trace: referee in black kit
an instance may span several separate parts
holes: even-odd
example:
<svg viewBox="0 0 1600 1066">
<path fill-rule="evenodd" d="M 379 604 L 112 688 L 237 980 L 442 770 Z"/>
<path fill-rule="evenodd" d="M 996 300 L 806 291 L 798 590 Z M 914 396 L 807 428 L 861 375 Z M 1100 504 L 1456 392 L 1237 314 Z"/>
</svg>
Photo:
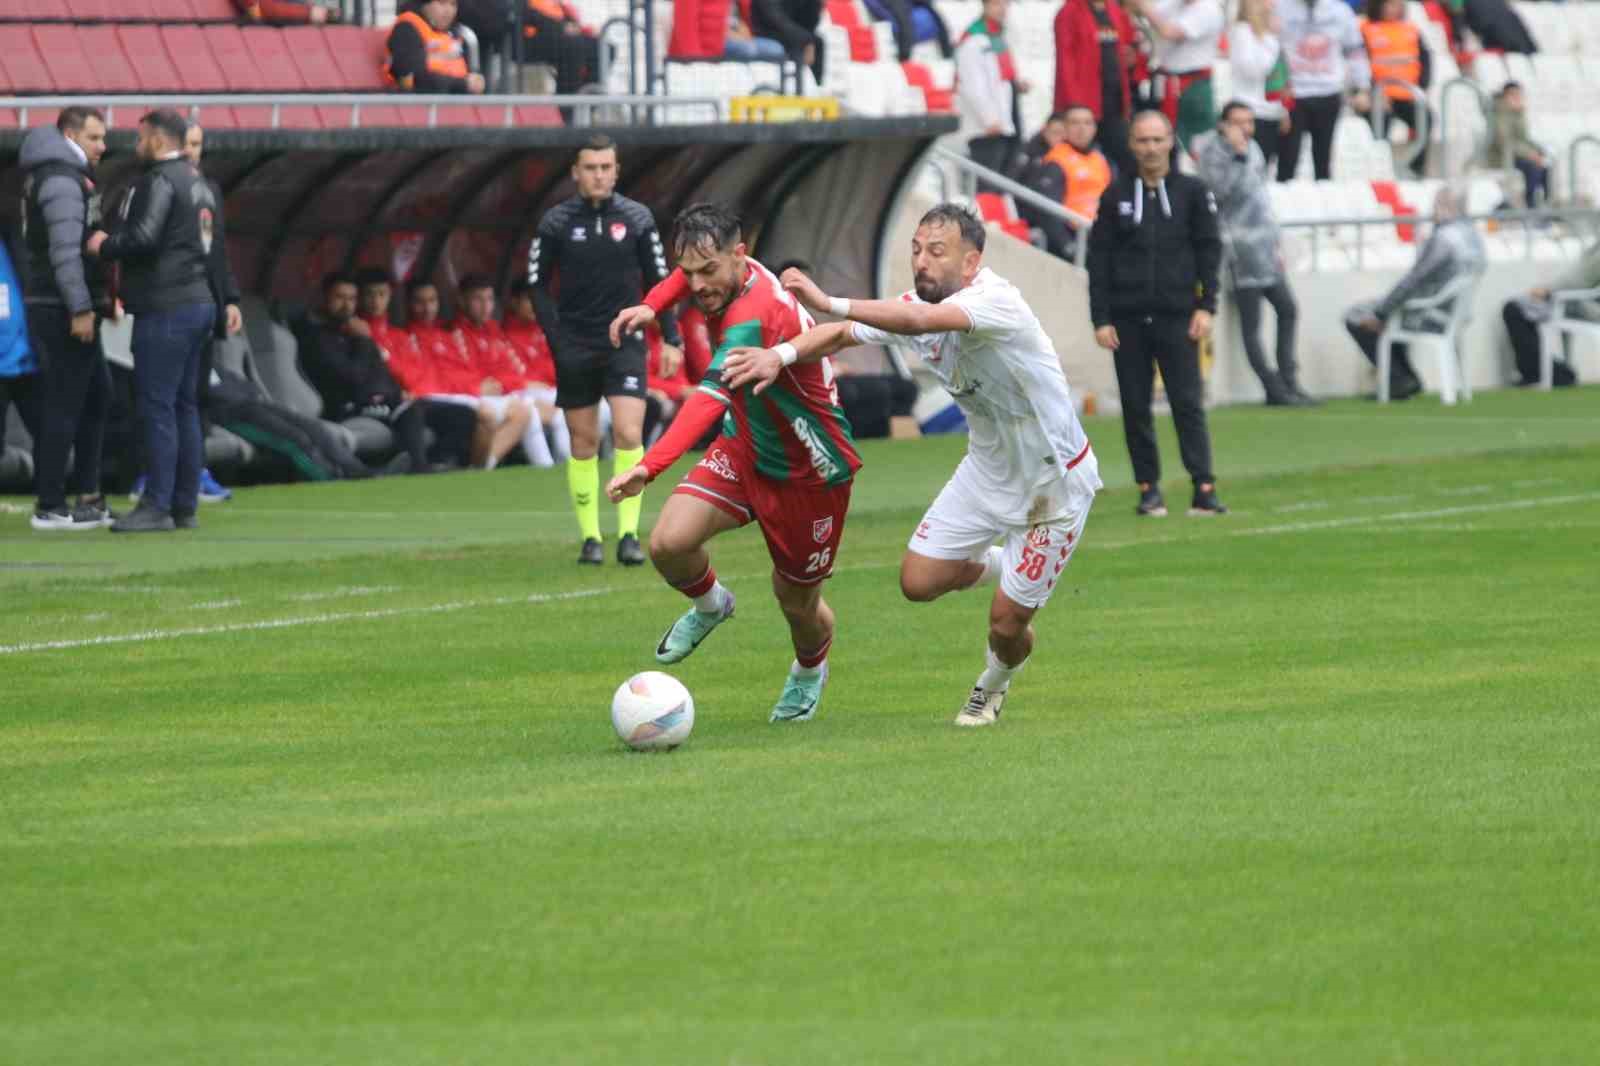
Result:
<svg viewBox="0 0 1600 1066">
<path fill-rule="evenodd" d="M 529 251 L 529 275 L 537 316 L 551 347 L 557 370 L 557 406 L 563 410 L 572 441 L 567 479 L 583 542 L 578 563 L 596 565 L 604 561 L 599 518 L 599 402 L 606 398 L 611 411 L 615 474 L 631 470 L 644 456 L 642 435 L 647 401 L 646 347 L 641 336 L 625 337 L 620 348 L 613 348 L 609 338 L 610 321 L 624 308 L 640 303 L 644 293 L 669 274 L 663 244 L 649 208 L 614 192 L 620 172 L 615 142 L 597 134 L 579 150 L 571 172 L 578 193 L 547 211 Z M 646 561 L 638 537 L 641 497 L 619 502 L 617 560 L 628 567 Z M 674 317 L 665 315 L 658 319 L 665 343 L 661 371 L 665 377 L 674 373 L 681 342 Z"/>
<path fill-rule="evenodd" d="M 1155 368 L 1159 366 L 1179 437 L 1181 458 L 1195 485 L 1189 515 L 1219 515 L 1227 512 L 1216 496 L 1198 355 L 1198 341 L 1209 333 L 1216 304 L 1222 247 L 1214 199 L 1200 179 L 1169 172 L 1174 130 L 1159 111 L 1143 111 L 1132 120 L 1129 138 L 1138 173 L 1119 176 L 1103 194 L 1087 246 L 1091 313 L 1097 343 L 1114 353 L 1127 446 L 1141 494 L 1137 514 L 1160 517 L 1168 513 L 1160 491 L 1160 461 L 1151 407 Z"/>
</svg>

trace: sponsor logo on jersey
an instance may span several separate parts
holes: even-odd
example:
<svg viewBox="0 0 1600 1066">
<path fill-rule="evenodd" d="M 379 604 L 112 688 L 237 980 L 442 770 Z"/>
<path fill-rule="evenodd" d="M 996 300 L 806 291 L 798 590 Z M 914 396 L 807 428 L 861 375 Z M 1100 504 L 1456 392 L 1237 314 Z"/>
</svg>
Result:
<svg viewBox="0 0 1600 1066">
<path fill-rule="evenodd" d="M 613 222 L 610 226 L 609 233 L 614 242 L 622 242 L 627 236 L 627 227 L 625 223 L 621 222 Z"/>
<path fill-rule="evenodd" d="M 817 438 L 809 422 L 802 416 L 796 416 L 791 423 L 792 428 L 797 437 L 806 448 L 812 465 L 823 480 L 830 480 L 840 475 L 842 471 Z"/>
<path fill-rule="evenodd" d="M 639 386 L 639 380 L 637 376 L 629 375 L 624 378 L 622 387 L 626 390 L 637 390 Z"/>
<path fill-rule="evenodd" d="M 713 449 L 707 453 L 697 465 L 706 469 L 717 475 L 721 479 L 735 483 L 739 480 L 725 453 L 720 449 Z"/>
<path fill-rule="evenodd" d="M 931 522 L 927 520 L 923 520 L 916 529 L 914 536 L 918 539 L 928 539 L 931 528 Z"/>
<path fill-rule="evenodd" d="M 814 520 L 813 525 L 813 538 L 816 543 L 821 544 L 827 543 L 832 534 L 834 526 L 834 517 L 830 515 L 824 519 Z"/>
<path fill-rule="evenodd" d="M 573 227 L 569 238 L 574 241 L 586 241 L 587 237 L 587 231 L 582 225 Z"/>
</svg>

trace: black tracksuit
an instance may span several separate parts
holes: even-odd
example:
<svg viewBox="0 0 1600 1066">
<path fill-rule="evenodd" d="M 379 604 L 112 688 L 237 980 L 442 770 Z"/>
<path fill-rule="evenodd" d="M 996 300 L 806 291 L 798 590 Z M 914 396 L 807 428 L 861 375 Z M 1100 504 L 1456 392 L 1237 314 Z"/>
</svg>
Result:
<svg viewBox="0 0 1600 1066">
<path fill-rule="evenodd" d="M 1159 366 L 1179 436 L 1182 460 L 1195 485 L 1214 482 L 1197 347 L 1187 334 L 1195 310 L 1215 311 L 1222 248 L 1214 200 L 1201 180 L 1171 173 L 1158 188 L 1147 188 L 1136 175 L 1121 175 L 1104 192 L 1089 239 L 1088 258 L 1091 315 L 1094 327 L 1115 326 L 1121 344 L 1114 353 L 1126 440 L 1136 481 L 1154 485 L 1160 481 L 1160 462 L 1151 408 L 1155 368 Z"/>
<path fill-rule="evenodd" d="M 645 348 L 640 338 L 625 338 L 621 349 L 611 347 L 609 325 L 621 310 L 640 303 L 645 292 L 669 275 L 665 252 L 653 215 L 646 206 L 616 194 L 596 205 L 576 195 L 550 209 L 542 219 L 529 253 L 529 275 L 537 316 L 551 346 L 557 369 L 559 407 L 568 408 L 592 407 L 607 395 L 646 397 Z M 682 347 L 674 315 L 665 312 L 658 320 L 665 342 Z"/>
</svg>

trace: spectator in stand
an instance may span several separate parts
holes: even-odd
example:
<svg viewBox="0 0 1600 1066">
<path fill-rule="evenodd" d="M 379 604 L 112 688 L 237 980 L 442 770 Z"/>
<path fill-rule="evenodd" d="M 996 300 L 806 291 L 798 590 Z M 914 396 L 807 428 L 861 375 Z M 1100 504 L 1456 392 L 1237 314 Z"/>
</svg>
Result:
<svg viewBox="0 0 1600 1066">
<path fill-rule="evenodd" d="M 815 80 L 819 83 L 823 80 L 824 64 L 824 46 L 818 30 L 824 5 L 821 0 L 737 0 L 743 20 L 755 36 L 774 39 L 782 43 L 789 58 L 811 70 Z"/>
<path fill-rule="evenodd" d="M 449 467 L 430 462 L 425 432 L 431 428 L 437 437 L 436 452 L 458 462 L 467 460 L 476 419 L 471 410 L 447 404 L 436 404 L 407 396 L 373 341 L 366 321 L 356 315 L 358 291 L 354 278 L 337 272 L 325 276 L 322 285 L 323 305 L 298 319 L 291 326 L 297 341 L 299 364 L 324 402 L 324 410 L 339 422 L 362 415 L 387 424 L 394 432 L 415 473 L 434 473 Z"/>
<path fill-rule="evenodd" d="M 1366 0 L 1366 15 L 1361 28 L 1374 85 L 1387 78 L 1401 81 L 1426 89 L 1431 82 L 1431 55 L 1423 41 L 1418 27 L 1406 18 L 1405 0 Z M 1379 86 L 1383 105 L 1383 135 L 1387 135 L 1388 125 L 1395 117 L 1404 122 L 1410 131 L 1410 138 L 1415 140 L 1418 130 L 1418 99 L 1402 85 L 1387 84 Z M 1424 141 L 1421 150 L 1410 166 L 1419 178 L 1425 173 L 1427 145 Z M 1421 106 L 1427 110 L 1425 98 Z"/>
<path fill-rule="evenodd" d="M 1378 341 L 1387 319 L 1401 311 L 1406 302 L 1435 295 L 1466 272 L 1482 272 L 1486 261 L 1485 247 L 1474 223 L 1462 217 L 1463 199 L 1454 189 L 1444 188 L 1437 193 L 1434 208 L 1435 225 L 1432 234 L 1419 250 L 1413 268 L 1378 302 L 1356 304 L 1345 313 L 1345 325 L 1364 355 L 1376 366 Z M 1421 391 L 1422 387 L 1403 344 L 1395 344 L 1391 352 L 1390 393 L 1393 400 L 1405 400 Z M 1415 313 L 1422 320 L 1404 322 L 1408 327 L 1422 329 L 1443 327 L 1452 311 L 1448 306 Z"/>
<path fill-rule="evenodd" d="M 1255 139 L 1269 168 L 1274 166 L 1279 156 L 1282 139 L 1292 131 L 1288 62 L 1279 36 L 1281 23 L 1276 13 L 1276 0 L 1241 0 L 1238 17 L 1227 32 L 1228 54 L 1231 62 L 1234 97 L 1249 106 L 1255 119 Z"/>
<path fill-rule="evenodd" d="M 551 450 L 555 462 L 565 462 L 571 455 L 570 435 L 563 412 L 556 406 L 557 380 L 554 358 L 546 336 L 538 321 L 531 282 L 524 276 L 512 281 L 501 328 L 519 362 L 526 382 L 524 393 L 532 401 L 536 414 L 551 439 Z"/>
<path fill-rule="evenodd" d="M 339 5 L 318 0 L 234 0 L 242 18 L 249 22 L 270 25 L 297 25 L 304 24 L 319 25 L 339 22 L 342 16 Z"/>
<path fill-rule="evenodd" d="M 1015 58 L 1005 37 L 1005 22 L 1010 0 L 984 0 L 980 17 L 969 26 L 956 50 L 957 88 L 963 133 L 969 136 L 968 151 L 975 163 L 1004 174 L 1010 163 L 1016 140 L 1017 95 L 1028 90 L 1028 83 L 1020 77 Z"/>
<path fill-rule="evenodd" d="M 902 63 L 910 60 L 914 45 L 922 40 L 935 39 L 943 56 L 948 59 L 952 56 L 953 50 L 947 26 L 943 18 L 929 0 L 864 0 L 865 5 L 874 18 L 891 22 L 899 59 Z"/>
<path fill-rule="evenodd" d="M 1585 291 L 1592 294 L 1600 289 L 1600 240 L 1590 245 L 1580 260 L 1548 287 L 1533 288 L 1526 296 L 1507 301 L 1503 309 L 1503 318 L 1511 342 L 1520 379 L 1518 386 L 1532 386 L 1540 383 L 1541 345 L 1540 326 L 1551 319 L 1555 310 L 1553 302 L 1555 293 L 1565 291 Z M 1587 298 L 1567 302 L 1569 316 L 1600 324 L 1600 298 L 1590 294 Z M 1557 388 L 1577 385 L 1577 378 L 1569 362 L 1557 358 L 1553 363 L 1552 382 Z"/>
<path fill-rule="evenodd" d="M 1233 303 L 1238 310 L 1246 356 L 1263 386 L 1269 406 L 1308 406 L 1316 403 L 1298 387 L 1295 354 L 1297 306 L 1286 277 L 1279 232 L 1272 212 L 1265 157 L 1254 137 L 1255 116 L 1251 105 L 1236 99 L 1225 106 L 1215 135 L 1201 139 L 1198 161 L 1200 175 L 1211 190 L 1217 204 Z M 1276 316 L 1276 372 L 1267 365 L 1260 341 L 1262 299 L 1271 304 Z"/>
<path fill-rule="evenodd" d="M 1128 148 L 1127 121 L 1132 112 L 1132 85 L 1144 78 L 1144 60 L 1137 47 L 1138 40 L 1132 21 L 1116 0 L 1066 0 L 1055 17 L 1054 30 L 1057 52 L 1053 107 L 1059 112 L 1074 104 L 1088 105 L 1099 127 L 1101 146 L 1118 173 L 1127 173 L 1135 167 Z"/>
<path fill-rule="evenodd" d="M 481 73 L 471 69 L 466 45 L 457 23 L 457 0 L 423 0 L 398 16 L 388 39 L 389 60 L 384 71 L 389 84 L 400 91 L 422 94 L 482 94 L 485 90 L 485 81 Z"/>
<path fill-rule="evenodd" d="M 1505 84 L 1495 98 L 1493 127 L 1485 155 L 1487 165 L 1495 169 L 1508 170 L 1514 168 L 1521 174 L 1524 185 L 1524 203 L 1530 210 L 1542 203 L 1548 198 L 1548 177 L 1552 160 L 1541 147 L 1530 139 L 1527 125 L 1525 91 L 1520 83 L 1511 80 Z"/>
<path fill-rule="evenodd" d="M 787 54 L 782 42 L 771 38 L 755 36 L 743 18 L 739 5 L 730 3 L 728 9 L 728 22 L 723 54 L 725 58 L 746 62 L 782 62 Z"/>
<path fill-rule="evenodd" d="M 1033 186 L 1044 160 L 1049 151 L 1066 139 L 1066 118 L 1067 110 L 1063 109 L 1052 113 L 1034 136 L 1021 144 L 1011 166 L 1005 173 L 1021 183 Z"/>
<path fill-rule="evenodd" d="M 1035 188 L 1085 220 L 1080 226 L 1052 216 L 1042 222 L 1049 252 L 1064 258 L 1073 258 L 1076 250 L 1078 229 L 1092 226 L 1101 196 L 1112 180 L 1111 166 L 1105 156 L 1095 147 L 1096 127 L 1092 111 L 1084 104 L 1067 108 L 1065 117 L 1066 137 L 1045 155 Z"/>
<path fill-rule="evenodd" d="M 1160 107 L 1174 126 L 1179 148 L 1188 150 L 1191 140 L 1213 129 L 1216 117 L 1212 86 L 1212 67 L 1217 58 L 1226 18 L 1221 0 L 1130 0 L 1130 10 L 1148 21 L 1155 40 L 1153 59 Z"/>
<path fill-rule="evenodd" d="M 1505 0 L 1465 0 L 1459 4 L 1462 21 L 1479 37 L 1482 47 L 1486 50 L 1534 55 L 1539 50 L 1524 22 Z"/>
<path fill-rule="evenodd" d="M 29 131 L 21 147 L 23 235 L 18 257 L 32 353 L 39 365 L 34 446 L 38 499 L 30 525 L 40 531 L 96 529 L 109 524 L 113 517 L 100 490 L 101 459 L 112 388 L 100 341 L 100 318 L 112 311 L 107 272 L 85 250 L 86 237 L 101 224 L 101 194 L 91 177 L 106 148 L 104 114 L 96 109 L 75 106 L 62 109 L 55 124 Z M 67 505 L 66 486 L 69 455 L 76 458 L 72 465 L 78 499 L 75 507 Z"/>
<path fill-rule="evenodd" d="M 1314 174 L 1318 181 L 1330 179 L 1334 130 L 1343 109 L 1347 88 L 1355 87 L 1350 103 L 1358 113 L 1366 114 L 1370 106 L 1369 88 L 1371 77 L 1362 35 L 1351 8 L 1341 0 L 1283 0 L 1281 37 L 1290 72 L 1290 88 L 1294 101 L 1291 132 L 1280 148 L 1277 173 L 1279 182 L 1292 180 L 1298 167 L 1303 136 L 1311 136 Z"/>
<path fill-rule="evenodd" d="M 524 22 L 523 62 L 548 64 L 556 70 L 556 92 L 567 96 L 599 80 L 599 40 L 584 28 L 575 9 L 559 0 L 527 0 Z"/>
<path fill-rule="evenodd" d="M 458 288 L 459 312 L 453 326 L 480 385 L 473 398 L 480 411 L 488 411 L 494 421 L 483 463 L 484 468 L 493 470 L 520 441 L 529 464 L 547 468 L 555 465 L 541 421 L 535 416 L 533 402 L 523 391 L 531 384 L 496 318 L 493 282 L 485 275 L 470 274 L 463 278 Z"/>
</svg>

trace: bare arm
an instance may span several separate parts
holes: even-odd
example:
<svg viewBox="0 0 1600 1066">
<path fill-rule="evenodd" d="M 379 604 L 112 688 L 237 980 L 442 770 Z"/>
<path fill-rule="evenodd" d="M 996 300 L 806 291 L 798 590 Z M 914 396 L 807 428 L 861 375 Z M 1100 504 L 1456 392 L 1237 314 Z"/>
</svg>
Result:
<svg viewBox="0 0 1600 1066">
<path fill-rule="evenodd" d="M 935 304 L 897 300 L 850 300 L 847 308 L 835 309 L 832 297 L 827 296 L 808 276 L 792 267 L 782 277 L 784 288 L 795 295 L 800 302 L 815 312 L 837 314 L 841 317 L 894 334 L 907 336 L 958 331 L 969 332 L 973 324 L 966 311 L 955 305 L 943 303 Z"/>
<path fill-rule="evenodd" d="M 778 349 L 754 348 L 734 348 L 727 354 L 722 371 L 722 381 L 730 391 L 751 384 L 753 393 L 758 395 L 779 376 L 786 365 Z M 859 343 L 854 337 L 850 322 L 837 322 L 814 327 L 788 342 L 797 354 L 793 362 L 814 362 Z"/>
</svg>

